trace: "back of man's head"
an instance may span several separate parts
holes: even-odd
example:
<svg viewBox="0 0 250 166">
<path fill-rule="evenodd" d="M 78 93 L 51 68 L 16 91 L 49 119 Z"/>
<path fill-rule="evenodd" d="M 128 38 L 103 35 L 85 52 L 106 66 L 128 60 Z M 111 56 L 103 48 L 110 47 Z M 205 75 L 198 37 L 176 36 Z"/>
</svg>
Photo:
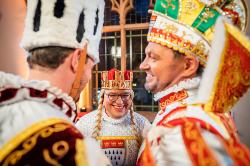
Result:
<svg viewBox="0 0 250 166">
<path fill-rule="evenodd" d="M 27 60 L 31 69 L 29 79 L 47 80 L 53 85 L 59 87 L 65 92 L 71 94 L 72 97 L 78 96 L 75 91 L 77 88 L 77 93 L 81 90 L 88 81 L 93 65 L 99 62 L 99 44 L 101 39 L 101 35 L 103 23 L 104 11 L 104 0 L 92 0 L 90 4 L 88 0 L 58 0 L 54 1 L 38 0 L 27 0 L 27 14 L 25 22 L 25 26 L 21 45 L 26 51 L 28 56 Z M 62 81 L 67 77 L 67 83 Z M 82 80 L 84 76 L 86 80 Z M 86 59 L 86 63 L 84 64 L 85 59 Z"/>
<path fill-rule="evenodd" d="M 52 46 L 50 47 L 37 48 L 32 50 L 31 50 L 28 57 L 27 56 L 27 61 L 31 69 L 35 69 L 36 66 L 39 66 L 45 68 L 51 69 L 55 69 L 57 68 L 64 63 L 65 60 L 69 55 L 71 53 L 75 50 L 71 48 L 60 47 L 54 46 Z"/>
</svg>

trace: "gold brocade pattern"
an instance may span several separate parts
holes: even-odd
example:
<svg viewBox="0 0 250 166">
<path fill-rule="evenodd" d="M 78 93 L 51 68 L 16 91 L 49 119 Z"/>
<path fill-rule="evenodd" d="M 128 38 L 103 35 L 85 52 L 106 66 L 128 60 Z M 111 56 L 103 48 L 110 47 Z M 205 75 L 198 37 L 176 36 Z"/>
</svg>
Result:
<svg viewBox="0 0 250 166">
<path fill-rule="evenodd" d="M 61 166 L 61 164 L 57 162 L 59 161 L 57 160 L 59 160 L 65 156 L 68 152 L 69 150 L 69 146 L 67 142 L 65 141 L 61 141 L 54 143 L 52 147 L 52 150 L 53 154 L 57 157 L 55 158 L 51 157 L 51 156 L 48 149 L 44 149 L 43 151 L 43 155 L 46 162 L 54 166 Z"/>
<path fill-rule="evenodd" d="M 181 8 L 179 19 L 181 22 L 185 22 L 186 24 L 191 26 L 194 21 L 199 13 L 201 12 L 204 6 L 203 4 L 199 3 L 195 2 L 197 1 L 187 0 L 183 0 L 181 4 L 180 3 L 181 7 Z"/>
<path fill-rule="evenodd" d="M 8 154 L 10 154 L 5 160 L 3 164 L 4 165 L 13 165 L 19 161 L 22 157 L 24 155 L 28 153 L 31 149 L 35 147 L 37 143 L 37 139 L 40 137 L 42 138 L 46 138 L 50 136 L 54 133 L 63 131 L 71 125 L 66 121 L 61 119 L 58 119 L 54 118 L 56 119 L 51 119 L 39 122 L 39 123 L 33 125 L 14 138 L 5 145 L 3 147 L 0 152 L 0 158 L 1 162 Z M 22 148 L 23 149 L 10 152 L 15 149 L 20 143 Z M 60 152 L 56 151 L 56 147 L 59 145 L 56 145 L 55 149 L 54 149 L 56 153 L 60 154 Z M 56 124 L 56 123 L 60 123 L 61 124 Z M 50 127 L 45 127 L 48 126 Z"/>
<path fill-rule="evenodd" d="M 164 96 L 164 98 L 160 100 L 160 104 L 161 110 L 165 111 L 165 107 L 168 105 L 178 101 L 180 101 L 185 99 L 189 96 L 188 95 L 187 91 L 183 90 L 175 93 L 172 93 L 166 96 L 166 99 Z"/>
<path fill-rule="evenodd" d="M 236 143 L 234 139 L 232 138 L 228 140 L 228 146 L 226 146 L 227 148 L 228 153 L 235 158 L 233 158 L 235 161 L 235 163 L 240 162 L 246 164 L 248 164 L 246 163 L 250 164 L 248 159 L 247 158 L 245 153 L 242 147 L 238 145 L 236 145 Z"/>
<path fill-rule="evenodd" d="M 172 1 L 174 0 L 165 0 L 166 4 L 162 3 L 161 4 L 162 7 L 166 9 L 164 10 L 169 10 L 167 9 L 172 8 L 173 11 L 176 7 L 173 3 L 172 5 Z"/>
<path fill-rule="evenodd" d="M 85 150 L 86 148 L 84 141 L 80 139 L 77 139 L 76 142 L 76 154 L 75 158 L 76 164 L 78 166 L 87 166 L 88 164 L 87 160 L 85 159 L 87 159 L 87 155 Z"/>
<path fill-rule="evenodd" d="M 200 22 L 195 26 L 198 27 L 202 24 L 200 23 L 204 22 L 207 23 L 209 19 L 214 17 L 216 15 L 212 12 L 211 12 L 209 8 L 205 8 L 205 12 L 201 14 L 203 15 L 200 16 Z"/>
<path fill-rule="evenodd" d="M 200 132 L 195 123 L 192 123 L 187 121 L 182 127 L 182 134 L 184 142 L 186 146 L 186 148 L 191 160 L 192 160 L 193 165 L 198 166 L 216 166 L 218 165 L 217 161 L 213 155 L 211 151 L 205 142 Z"/>
<path fill-rule="evenodd" d="M 212 93 L 208 103 L 204 106 L 206 111 L 219 112 L 228 112 L 231 108 L 247 90 L 250 86 L 250 45 L 246 38 L 244 38 L 242 34 L 236 30 L 226 26 L 227 33 L 226 38 L 226 43 L 220 63 L 219 70 L 216 77 Z"/>
<path fill-rule="evenodd" d="M 134 136 L 99 136 L 95 139 L 100 140 L 112 140 L 116 139 L 125 140 L 138 140 L 138 137 Z"/>
</svg>

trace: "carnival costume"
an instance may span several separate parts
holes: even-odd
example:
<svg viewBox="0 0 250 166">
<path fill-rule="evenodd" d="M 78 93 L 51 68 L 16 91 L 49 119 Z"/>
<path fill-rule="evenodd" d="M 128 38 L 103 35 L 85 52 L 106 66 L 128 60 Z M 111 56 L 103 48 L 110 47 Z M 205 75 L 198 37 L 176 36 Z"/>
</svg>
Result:
<svg viewBox="0 0 250 166">
<path fill-rule="evenodd" d="M 73 122 L 75 118 L 76 107 L 72 97 L 53 86 L 47 81 L 29 80 L 25 80 L 11 74 L 0 72 L 0 155 L 0 165 L 71 165 L 108 165 L 109 161 L 99 148 L 94 139 L 86 139 L 84 135 L 74 126 Z M 87 53 L 94 59 L 96 63 L 99 61 L 98 50 L 103 22 L 104 2 L 101 0 L 93 0 L 90 5 L 88 1 L 78 0 L 53 1 L 35 0 L 27 0 L 27 14 L 25 26 L 24 36 L 21 43 L 22 47 L 28 52 L 31 50 L 42 47 L 56 46 L 70 48 L 78 48 L 82 49 L 87 43 Z"/>
<path fill-rule="evenodd" d="M 180 0 L 157 0 L 152 14 L 148 36 L 148 41 L 160 44 L 173 49 L 182 53 L 186 56 L 195 56 L 205 69 L 202 77 L 197 77 L 182 81 L 166 90 L 155 94 L 155 99 L 159 101 L 161 110 L 159 111 L 143 145 L 140 150 L 137 165 L 242 165 L 250 165 L 250 156 L 249 149 L 241 144 L 236 134 L 232 123 L 229 123 L 230 117 L 227 113 L 231 110 L 230 109 L 247 90 L 249 86 L 250 76 L 250 66 L 249 62 L 250 58 L 250 42 L 237 28 L 223 21 L 220 15 L 229 15 L 233 23 L 237 25 L 241 30 L 245 28 L 247 15 L 245 11 L 246 7 L 244 1 L 232 1 Z M 211 47 L 212 38 L 213 42 Z"/>
<path fill-rule="evenodd" d="M 82 131 L 86 136 L 95 137 L 99 142 L 101 147 L 105 153 L 109 158 L 114 166 L 117 165 L 126 165 L 130 166 L 135 165 L 140 145 L 140 141 L 143 139 L 142 136 L 143 128 L 151 126 L 147 119 L 130 109 L 126 115 L 119 119 L 114 119 L 108 116 L 104 107 L 102 107 L 102 103 L 103 99 L 101 101 L 99 104 L 99 110 L 94 111 L 83 116 L 76 124 L 80 131 Z M 103 97 L 105 89 L 128 89 L 132 90 L 132 78 L 133 80 L 132 72 L 128 71 L 120 71 L 112 69 L 112 70 L 102 73 L 102 90 L 101 99 Z"/>
</svg>

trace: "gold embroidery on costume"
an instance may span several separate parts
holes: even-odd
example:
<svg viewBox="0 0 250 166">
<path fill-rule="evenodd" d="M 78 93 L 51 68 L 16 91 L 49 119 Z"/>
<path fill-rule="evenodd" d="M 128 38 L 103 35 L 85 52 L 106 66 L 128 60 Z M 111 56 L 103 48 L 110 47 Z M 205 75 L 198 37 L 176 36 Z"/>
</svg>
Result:
<svg viewBox="0 0 250 166">
<path fill-rule="evenodd" d="M 190 0 L 187 0 L 187 3 L 185 7 L 186 11 L 185 9 L 186 12 L 184 13 L 191 14 L 189 13 L 193 12 L 193 10 L 197 9 L 197 5 L 195 4 L 196 3 Z"/>
<path fill-rule="evenodd" d="M 172 0 L 165 0 L 166 2 L 166 3 L 165 5 L 162 1 L 161 4 L 161 5 L 164 9 L 165 7 L 165 10 L 169 10 L 167 9 L 171 7 L 173 11 L 176 7 L 173 3 L 172 5 Z"/>
<path fill-rule="evenodd" d="M 204 7 L 204 4 L 200 3 L 196 1 L 190 0 L 182 0 L 180 9 L 181 8 L 179 16 L 179 21 L 184 23 L 190 26 L 191 26 L 196 19 L 199 14 L 200 14 Z"/>
<path fill-rule="evenodd" d="M 56 166 L 60 166 L 62 165 L 58 163 L 58 159 L 59 160 L 65 156 L 68 152 L 69 150 L 69 146 L 67 142 L 63 141 L 59 141 L 59 142 L 54 143 L 52 147 L 52 151 L 54 156 L 55 154 L 56 158 L 51 157 L 50 153 L 48 149 L 44 149 L 43 151 L 43 155 L 45 160 L 46 161 L 50 164 Z"/>
<path fill-rule="evenodd" d="M 54 133 L 54 132 L 58 132 L 63 131 L 68 127 L 68 123 L 67 125 L 63 124 L 57 124 L 52 127 L 49 127 L 44 129 L 37 133 L 22 144 L 23 149 L 22 150 L 18 150 L 14 152 L 9 156 L 8 157 L 5 161 L 4 165 L 10 163 L 13 165 L 24 155 L 27 153 L 36 145 L 38 137 L 40 137 L 44 138 L 48 137 Z"/>
<path fill-rule="evenodd" d="M 209 19 L 214 17 L 215 15 L 212 11 L 211 12 L 209 8 L 205 8 L 205 12 L 203 13 L 202 14 L 199 18 L 200 18 L 200 22 L 195 26 L 198 27 L 204 22 L 207 23 Z"/>
<path fill-rule="evenodd" d="M 136 140 L 139 138 L 135 136 L 99 136 L 95 139 L 100 140 L 109 140 L 116 139 L 131 140 Z"/>
<path fill-rule="evenodd" d="M 87 166 L 88 164 L 87 160 L 85 159 L 87 159 L 87 155 L 85 150 L 86 148 L 86 146 L 83 140 L 79 139 L 77 139 L 76 142 L 76 154 L 75 158 L 76 164 L 78 166 Z"/>
<path fill-rule="evenodd" d="M 230 26 L 226 24 L 226 30 L 228 31 L 226 37 L 226 43 L 220 63 L 219 70 L 216 76 L 215 83 L 209 102 L 205 106 L 205 110 L 215 112 L 226 112 L 231 109 L 231 108 L 238 100 L 247 90 L 250 85 L 250 46 L 244 37 L 240 33 L 240 32 L 236 30 L 231 28 Z"/>
<path fill-rule="evenodd" d="M 5 160 L 3 164 L 4 165 L 12 164 L 12 165 L 18 162 L 22 157 L 24 155 L 30 151 L 30 150 L 36 146 L 38 137 L 46 138 L 53 134 L 53 133 L 58 132 L 64 131 L 65 129 L 69 127 L 70 124 L 66 121 L 61 119 L 53 118 L 55 119 L 51 119 L 43 121 L 42 121 L 34 125 L 27 129 L 26 130 L 15 137 L 5 145 L 3 147 L 0 151 L 0 161 L 4 161 L 2 160 L 8 155 L 9 155 Z M 16 148 L 20 143 L 22 148 L 21 150 L 17 150 L 13 152 L 10 155 L 10 152 Z M 60 123 L 61 124 L 56 124 L 56 123 Z M 49 126 L 49 125 L 53 125 L 54 126 Z M 48 126 L 50 127 L 45 127 Z"/>
<path fill-rule="evenodd" d="M 183 124 L 182 129 L 182 134 L 185 145 L 191 160 L 192 160 L 193 165 L 197 166 L 202 165 L 204 165 L 217 166 L 218 164 L 215 157 L 213 155 L 209 148 L 202 137 L 201 133 L 200 132 L 195 123 L 189 122 L 187 121 Z"/>
<path fill-rule="evenodd" d="M 165 110 L 166 106 L 173 103 L 178 101 L 179 102 L 187 98 L 188 97 L 188 93 L 184 90 L 180 91 L 171 93 L 168 95 L 164 97 L 160 100 L 160 106 L 161 110 L 160 110 L 159 114 L 162 114 Z"/>
<path fill-rule="evenodd" d="M 115 69 L 113 69 L 109 71 L 105 71 L 101 73 L 101 79 L 102 89 L 132 89 L 133 73 L 129 71 L 119 71 Z"/>
<path fill-rule="evenodd" d="M 178 32 L 178 28 L 174 25 L 165 25 L 165 29 L 164 27 L 163 33 L 177 33 Z"/>
</svg>

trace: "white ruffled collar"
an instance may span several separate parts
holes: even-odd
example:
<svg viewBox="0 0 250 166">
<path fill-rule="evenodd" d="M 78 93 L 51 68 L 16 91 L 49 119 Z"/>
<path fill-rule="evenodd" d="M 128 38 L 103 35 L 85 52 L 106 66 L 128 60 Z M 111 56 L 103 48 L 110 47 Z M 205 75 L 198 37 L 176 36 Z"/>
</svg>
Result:
<svg viewBox="0 0 250 166">
<path fill-rule="evenodd" d="M 200 77 L 195 77 L 195 78 L 184 80 L 175 85 L 171 87 L 166 90 L 159 92 L 155 94 L 154 95 L 154 100 L 157 101 L 163 97 L 173 92 L 177 92 L 183 90 L 183 89 L 188 90 L 197 89 L 199 87 L 201 79 Z"/>
<path fill-rule="evenodd" d="M 47 95 L 48 102 L 47 103 L 54 106 L 58 107 L 57 105 L 52 102 L 55 99 L 62 99 L 65 103 L 67 106 L 62 107 L 64 113 L 65 111 L 65 113 L 69 110 L 73 110 L 71 118 L 73 119 L 75 115 L 74 111 L 76 110 L 76 105 L 72 98 L 67 94 L 62 92 L 62 90 L 56 87 L 51 86 L 51 85 L 48 81 L 32 80 L 25 80 L 15 75 L 2 72 L 0 72 L 0 92 L 10 88 L 20 89 L 25 89 L 32 88 L 36 90 L 43 91 L 47 91 L 52 95 Z M 0 103 L 0 105 L 3 104 L 10 104 L 18 101 L 19 100 L 23 100 L 25 97 L 29 99 L 33 98 L 26 92 L 24 90 L 22 96 L 18 96 L 19 99 L 13 99 Z"/>
<path fill-rule="evenodd" d="M 128 119 L 126 118 L 130 118 L 128 116 L 130 111 L 128 111 L 126 115 L 119 119 L 114 119 L 107 115 L 107 114 L 104 107 L 103 108 L 102 112 L 103 116 L 103 120 L 104 120 L 112 124 L 119 124 L 123 123 Z"/>
</svg>

